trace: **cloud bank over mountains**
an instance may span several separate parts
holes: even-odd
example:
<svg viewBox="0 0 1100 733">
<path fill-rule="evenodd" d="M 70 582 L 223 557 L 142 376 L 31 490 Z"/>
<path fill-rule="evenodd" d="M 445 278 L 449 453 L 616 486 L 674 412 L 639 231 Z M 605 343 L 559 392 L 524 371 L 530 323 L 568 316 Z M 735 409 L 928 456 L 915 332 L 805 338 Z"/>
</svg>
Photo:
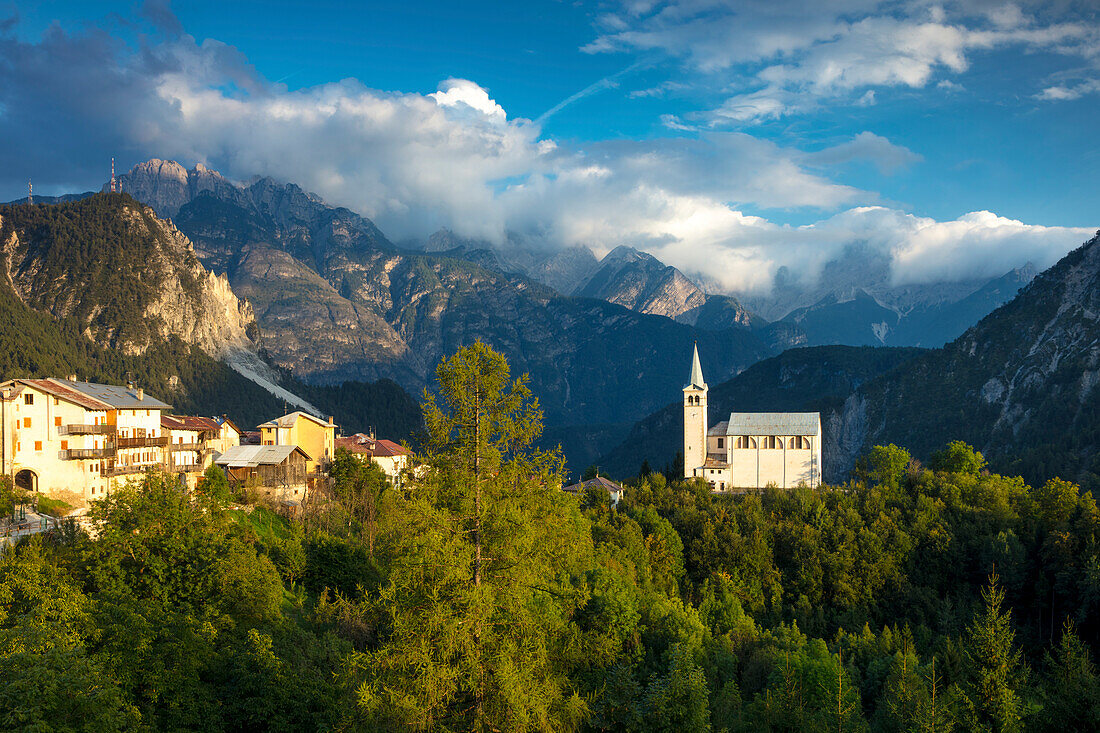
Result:
<svg viewBox="0 0 1100 733">
<path fill-rule="evenodd" d="M 510 230 L 543 248 L 585 244 L 601 254 L 622 243 L 648 251 L 689 274 L 703 274 L 726 291 L 766 290 L 779 267 L 809 280 L 853 241 L 891 253 L 897 283 L 996 276 L 1029 260 L 1043 268 L 1092 234 L 1089 229 L 1037 226 L 978 211 L 944 223 L 906 213 L 874 193 L 833 180 L 836 168 L 856 160 L 890 173 L 919 163 L 921 155 L 868 131 L 825 149 L 810 151 L 715 126 L 688 137 L 582 142 L 551 139 L 535 121 L 514 118 L 474 80 L 446 79 L 430 94 L 381 91 L 350 79 L 291 91 L 262 77 L 237 49 L 213 40 L 197 43 L 162 6 L 154 6 L 136 36 L 100 25 L 74 34 L 56 26 L 30 42 L 0 27 L 0 138 L 20 167 L 2 166 L 0 183 L 10 190 L 33 174 L 38 191 L 84 190 L 103 181 L 104 160 L 112 155 L 132 163 L 152 156 L 205 164 L 236 180 L 264 174 L 294 182 L 370 217 L 393 238 L 423 237 L 443 225 L 464 236 L 504 243 Z M 720 5 L 702 0 L 656 5 L 639 1 L 600 21 L 605 29 L 589 50 L 659 47 L 705 69 L 721 69 L 745 58 L 762 62 L 759 78 L 792 100 L 799 90 L 861 90 L 870 84 L 926 84 L 937 67 L 958 68 L 979 41 L 931 15 L 916 48 L 884 50 L 894 36 L 880 28 L 874 44 L 866 39 L 873 28 L 818 12 L 800 16 L 788 2 L 746 3 L 757 12 L 734 23 L 707 21 Z M 1000 20 L 988 12 L 987 46 L 1015 33 L 1016 43 L 1080 44 L 1080 30 Z M 810 211 L 817 222 L 804 226 L 781 225 L 760 214 L 771 210 Z M 872 46 L 917 65 L 911 68 L 869 55 Z M 774 114 L 786 114 L 793 104 L 761 95 L 759 104 L 781 104 Z M 859 70 L 869 63 L 880 67 L 876 77 Z M 852 0 L 851 12 L 877 5 Z"/>
</svg>

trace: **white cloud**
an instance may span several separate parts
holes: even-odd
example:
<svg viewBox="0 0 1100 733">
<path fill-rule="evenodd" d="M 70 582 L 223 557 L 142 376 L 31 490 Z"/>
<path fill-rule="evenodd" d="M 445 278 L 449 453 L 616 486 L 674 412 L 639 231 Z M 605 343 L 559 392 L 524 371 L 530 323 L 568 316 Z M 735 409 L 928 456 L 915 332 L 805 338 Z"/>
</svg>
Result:
<svg viewBox="0 0 1100 733">
<path fill-rule="evenodd" d="M 734 132 L 696 132 L 695 137 L 575 143 L 547 138 L 535 122 L 513 118 L 475 81 L 449 78 L 432 94 L 381 92 L 351 79 L 292 91 L 261 78 L 238 51 L 222 44 L 179 36 L 133 50 L 100 33 L 70 36 L 54 28 L 38 43 L 0 36 L 0 140 L 24 152 L 38 188 L 79 180 L 97 187 L 110 155 L 135 162 L 153 156 L 207 164 L 238 180 L 259 174 L 294 182 L 373 218 L 392 239 L 425 235 L 444 225 L 463 235 L 503 242 L 513 230 L 546 247 L 586 244 L 601 252 L 623 243 L 645 249 L 689 273 L 705 273 L 729 291 L 767 288 L 780 266 L 810 278 L 851 242 L 869 241 L 891 253 L 900 279 L 969 277 L 977 273 L 995 275 L 1031 259 L 1042 265 L 1086 238 L 1086 230 L 1034 227 L 984 214 L 941 223 L 878 207 L 875 194 L 836 182 L 828 173 L 851 161 L 867 161 L 888 172 L 914 163 L 920 156 L 868 131 L 814 153 Z M 822 220 L 807 227 L 783 226 L 745 211 L 785 210 L 821 211 Z M 25 185 L 25 171 L 3 166 L 0 181 L 17 191 Z M 666 125 L 689 127 L 673 117 Z"/>
<path fill-rule="evenodd" d="M 848 0 L 812 4 L 802 0 L 674 0 L 652 5 L 623 4 L 623 11 L 603 18 L 600 35 L 583 49 L 591 53 L 657 51 L 682 60 L 686 70 L 701 73 L 710 81 L 726 77 L 732 92 L 725 102 L 706 112 L 714 125 L 756 123 L 812 110 L 823 103 L 870 104 L 876 88 L 926 88 L 967 72 L 974 54 L 1008 48 L 1046 51 L 1074 59 L 1096 60 L 1100 53 L 1100 24 L 1083 20 L 1062 21 L 1057 9 L 1037 1 L 1024 4 L 964 0 L 943 4 L 921 0 L 899 4 L 890 0 Z M 1054 87 L 1036 96 L 1041 99 L 1065 99 L 1067 94 L 1089 93 L 1093 89 Z"/>
<path fill-rule="evenodd" d="M 494 121 L 503 122 L 507 119 L 505 111 L 496 101 L 490 98 L 487 91 L 470 80 L 450 78 L 439 84 L 439 91 L 428 95 L 441 106 L 460 110 L 467 109 L 477 112 Z"/>
</svg>

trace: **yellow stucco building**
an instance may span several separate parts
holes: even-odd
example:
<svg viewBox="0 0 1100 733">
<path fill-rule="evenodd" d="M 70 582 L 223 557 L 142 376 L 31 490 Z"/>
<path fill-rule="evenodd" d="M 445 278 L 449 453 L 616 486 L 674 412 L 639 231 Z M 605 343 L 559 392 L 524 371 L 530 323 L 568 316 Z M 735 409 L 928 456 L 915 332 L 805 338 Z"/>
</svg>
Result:
<svg viewBox="0 0 1100 733">
<path fill-rule="evenodd" d="M 327 470 L 334 456 L 336 426 L 330 416 L 326 421 L 303 412 L 297 411 L 259 425 L 262 445 L 272 445 L 297 446 L 309 457 L 306 465 L 309 473 Z"/>
</svg>

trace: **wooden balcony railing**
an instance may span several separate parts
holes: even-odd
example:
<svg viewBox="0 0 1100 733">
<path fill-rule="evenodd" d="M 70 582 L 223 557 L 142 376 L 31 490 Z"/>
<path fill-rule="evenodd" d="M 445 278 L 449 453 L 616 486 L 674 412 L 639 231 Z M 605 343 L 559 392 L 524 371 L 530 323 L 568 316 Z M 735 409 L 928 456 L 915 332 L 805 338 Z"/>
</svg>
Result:
<svg viewBox="0 0 1100 733">
<path fill-rule="evenodd" d="M 85 448 L 83 449 L 65 449 L 59 451 L 59 459 L 64 460 L 102 458 L 114 457 L 114 450 L 109 448 Z"/>
<path fill-rule="evenodd" d="M 159 437 L 148 437 L 116 438 L 115 443 L 116 448 L 121 449 L 147 447 L 163 447 L 169 444 L 169 436 L 161 436 Z"/>
<path fill-rule="evenodd" d="M 60 425 L 57 432 L 61 435 L 114 435 L 116 428 L 112 425 L 96 425 L 76 424 Z"/>
</svg>

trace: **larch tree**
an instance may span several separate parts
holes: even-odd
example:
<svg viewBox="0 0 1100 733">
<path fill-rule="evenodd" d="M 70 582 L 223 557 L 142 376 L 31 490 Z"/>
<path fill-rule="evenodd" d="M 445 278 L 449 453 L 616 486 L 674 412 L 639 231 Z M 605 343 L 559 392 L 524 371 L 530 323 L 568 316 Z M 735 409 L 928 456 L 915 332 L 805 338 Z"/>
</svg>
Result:
<svg viewBox="0 0 1100 733">
<path fill-rule="evenodd" d="M 542 412 L 528 389 L 526 376 L 512 380 L 505 358 L 479 341 L 444 360 L 437 368 L 438 392 L 424 395 L 425 451 L 420 458 L 425 470 L 405 497 L 395 502 L 387 534 L 392 563 L 387 580 L 374 603 L 383 631 L 379 645 L 353 658 L 352 676 L 357 682 L 360 707 L 375 724 L 389 728 L 468 730 L 568 730 L 577 727 L 588 709 L 568 679 L 570 617 L 585 600 L 584 591 L 573 584 L 579 569 L 591 561 L 591 537 L 575 500 L 561 493 L 561 456 L 532 448 L 542 429 Z"/>
</svg>

